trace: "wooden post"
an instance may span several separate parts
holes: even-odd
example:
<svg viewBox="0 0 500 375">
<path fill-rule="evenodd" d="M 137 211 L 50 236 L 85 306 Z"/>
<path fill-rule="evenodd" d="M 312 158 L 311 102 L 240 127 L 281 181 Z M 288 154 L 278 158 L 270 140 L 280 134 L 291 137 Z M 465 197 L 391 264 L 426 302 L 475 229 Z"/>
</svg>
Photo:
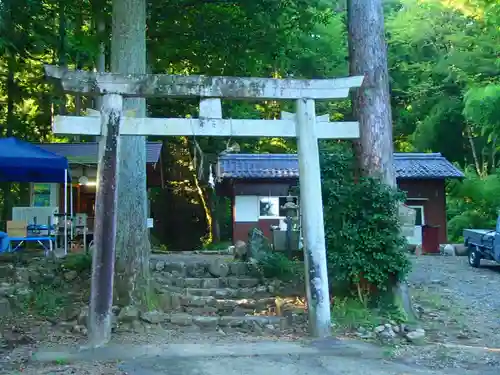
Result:
<svg viewBox="0 0 500 375">
<path fill-rule="evenodd" d="M 89 316 L 89 343 L 91 347 L 100 347 L 109 341 L 111 334 L 111 325 L 113 293 L 114 265 L 115 260 L 117 191 L 118 172 L 119 166 L 119 131 L 123 108 L 123 99 L 121 95 L 113 94 L 107 94 L 102 97 L 101 119 L 102 133 L 99 144 L 99 159 L 97 176 L 96 207 L 94 238 L 95 249 L 93 255 L 91 296 Z"/>
<path fill-rule="evenodd" d="M 308 305 L 310 333 L 315 337 L 327 337 L 331 335 L 331 320 L 329 290 L 326 257 L 326 253 L 321 185 L 318 139 L 316 135 L 316 126 L 315 103 L 313 99 L 297 99 L 296 132 L 298 141 L 299 178 L 301 199 L 302 225 L 304 240 L 304 251 L 306 286 Z"/>
</svg>

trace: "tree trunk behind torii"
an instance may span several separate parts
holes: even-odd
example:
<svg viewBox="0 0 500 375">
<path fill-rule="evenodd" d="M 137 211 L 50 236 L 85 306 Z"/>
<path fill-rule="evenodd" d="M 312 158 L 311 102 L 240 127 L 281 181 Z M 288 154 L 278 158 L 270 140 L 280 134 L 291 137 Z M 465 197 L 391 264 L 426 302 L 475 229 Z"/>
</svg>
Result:
<svg viewBox="0 0 500 375">
<path fill-rule="evenodd" d="M 115 301 L 120 305 L 147 305 L 149 290 L 149 270 L 150 248 L 147 225 L 146 151 L 146 137 L 140 136 L 126 136 L 121 139 L 121 157 L 119 170 L 118 191 L 118 213 L 115 279 Z M 115 73 L 146 73 L 146 0 L 113 0 L 112 21 L 111 60 L 111 70 Z M 146 103 L 144 98 L 126 98 L 124 102 L 124 116 L 146 117 Z"/>
<path fill-rule="evenodd" d="M 387 46 L 385 40 L 383 7 L 382 0 L 348 0 L 348 22 L 350 75 L 364 75 L 365 79 L 362 87 L 355 92 L 352 102 L 354 115 L 360 124 L 360 139 L 356 144 L 357 158 L 363 175 L 380 177 L 383 182 L 396 188 L 396 181 L 393 160 L 394 149 L 393 145 L 392 122 L 387 55 Z M 407 284 L 404 282 L 398 285 L 397 291 L 404 308 L 409 317 L 413 318 L 414 314 Z"/>
</svg>

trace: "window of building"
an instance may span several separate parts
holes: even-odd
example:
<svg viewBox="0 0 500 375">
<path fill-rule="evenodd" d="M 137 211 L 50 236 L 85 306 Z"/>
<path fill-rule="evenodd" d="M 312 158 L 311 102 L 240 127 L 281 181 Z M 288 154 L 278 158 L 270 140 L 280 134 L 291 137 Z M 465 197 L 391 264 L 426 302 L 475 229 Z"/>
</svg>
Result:
<svg viewBox="0 0 500 375">
<path fill-rule="evenodd" d="M 422 206 L 418 206 L 410 205 L 412 206 L 408 206 L 416 211 L 415 226 L 421 226 L 425 224 L 424 215 L 424 207 Z"/>
<path fill-rule="evenodd" d="M 259 197 L 259 216 L 262 218 L 282 218 L 286 217 L 286 211 L 282 208 L 287 201 L 287 196 L 282 196 L 278 197 Z M 293 202 L 298 205 L 298 197 L 293 197 Z"/>
</svg>

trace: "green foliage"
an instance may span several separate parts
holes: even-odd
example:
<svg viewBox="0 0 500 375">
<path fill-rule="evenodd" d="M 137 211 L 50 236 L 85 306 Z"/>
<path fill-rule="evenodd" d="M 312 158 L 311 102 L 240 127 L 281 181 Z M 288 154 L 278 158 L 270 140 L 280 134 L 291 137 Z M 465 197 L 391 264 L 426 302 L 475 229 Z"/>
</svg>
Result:
<svg viewBox="0 0 500 375">
<path fill-rule="evenodd" d="M 487 134 L 491 136 L 499 136 L 500 120 L 500 85 L 489 84 L 483 87 L 473 87 L 468 90 L 465 96 L 465 104 L 464 113 L 467 118 L 474 123 L 483 125 L 483 135 Z"/>
<path fill-rule="evenodd" d="M 61 267 L 65 270 L 72 270 L 78 272 L 78 273 L 83 272 L 90 271 L 92 267 L 92 258 L 91 254 L 87 253 L 79 253 L 75 254 L 68 254 L 64 260 Z"/>
<path fill-rule="evenodd" d="M 375 310 L 370 309 L 362 302 L 357 299 L 349 298 L 336 298 L 333 303 L 331 315 L 334 323 L 343 329 L 350 330 L 354 330 L 360 327 L 367 328 L 373 328 L 382 323 L 381 318 L 377 316 Z"/>
<path fill-rule="evenodd" d="M 400 5 L 386 14 L 386 28 L 388 35 L 392 98 L 396 146 L 403 151 L 434 151 L 443 153 L 448 159 L 467 165 L 475 163 L 474 154 L 479 155 L 480 164 L 491 161 L 491 155 L 496 152 L 491 135 L 491 115 L 498 107 L 493 104 L 492 96 L 485 92 L 488 85 L 497 84 L 500 71 L 496 50 L 500 40 L 497 22 L 500 18 L 500 7 L 497 2 L 460 0 L 451 2 L 436 0 L 402 0 Z M 496 169 L 494 164 L 490 169 Z"/>
<path fill-rule="evenodd" d="M 31 292 L 24 297 L 22 301 L 24 310 L 29 311 L 40 316 L 51 318 L 59 316 L 75 299 L 81 297 L 81 294 L 86 292 L 85 290 L 90 274 L 92 263 L 92 257 L 88 254 L 69 254 L 62 260 L 56 260 L 56 263 L 48 263 L 42 266 L 49 270 L 47 277 L 37 278 L 36 281 L 31 281 Z M 65 274 L 73 271 L 78 274 L 78 278 L 70 281 L 65 280 Z"/>
<path fill-rule="evenodd" d="M 379 291 L 385 290 L 396 281 L 404 278 L 409 270 L 410 264 L 403 251 L 405 240 L 401 235 L 397 214 L 399 203 L 404 200 L 404 195 L 374 178 L 354 178 L 354 158 L 349 147 L 343 143 L 330 144 L 323 148 L 321 155 L 323 197 L 330 283 L 347 282 L 356 287 L 354 292 L 363 301 L 374 288 Z"/>
<path fill-rule="evenodd" d="M 266 238 L 261 230 L 257 228 L 252 228 L 249 232 L 249 238 L 247 244 L 251 259 L 255 262 L 256 270 L 257 274 L 265 278 L 275 278 L 284 281 L 288 281 L 300 279 L 303 280 L 303 267 L 300 262 L 290 259 L 281 252 L 273 251 L 268 239 Z"/>
<path fill-rule="evenodd" d="M 447 212 L 449 220 L 448 225 L 448 232 L 450 240 L 460 243 L 463 239 L 463 229 L 468 228 L 478 228 L 483 229 L 494 228 L 500 207 L 500 174 L 496 173 L 482 177 L 478 176 L 473 170 L 467 170 L 465 181 L 456 181 L 450 182 L 448 186 L 447 205 Z"/>
<path fill-rule="evenodd" d="M 335 298 L 332 305 L 332 313 L 331 311 L 332 320 L 338 329 L 352 331 L 361 327 L 370 330 L 377 326 L 384 324 L 390 321 L 400 323 L 407 321 L 406 316 L 401 308 L 393 306 L 386 306 L 382 309 L 369 307 L 357 298 Z"/>
<path fill-rule="evenodd" d="M 42 284 L 34 287 L 33 293 L 27 296 L 24 301 L 24 309 L 28 311 L 32 311 L 44 317 L 57 317 L 64 309 L 67 305 L 69 300 L 67 295 L 59 290 L 55 285 L 46 285 Z"/>
<path fill-rule="evenodd" d="M 304 267 L 302 262 L 290 259 L 280 252 L 269 252 L 258 262 L 257 266 L 259 271 L 263 277 L 272 279 L 275 278 L 283 281 L 302 280 L 304 279 Z"/>
</svg>

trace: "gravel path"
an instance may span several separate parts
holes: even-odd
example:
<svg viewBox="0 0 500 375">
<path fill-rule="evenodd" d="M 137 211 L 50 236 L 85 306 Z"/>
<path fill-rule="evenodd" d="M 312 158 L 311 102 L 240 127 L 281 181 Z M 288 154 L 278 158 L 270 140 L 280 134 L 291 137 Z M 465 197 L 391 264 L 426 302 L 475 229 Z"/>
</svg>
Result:
<svg viewBox="0 0 500 375">
<path fill-rule="evenodd" d="M 458 339 L 460 344 L 466 339 L 471 344 L 500 347 L 500 265 L 483 261 L 482 267 L 477 269 L 468 265 L 467 257 L 422 256 L 413 258 L 414 267 L 409 279 L 413 287 L 415 299 L 422 304 L 425 319 L 426 307 L 431 314 L 440 314 L 442 318 L 449 318 L 445 321 L 453 324 L 453 320 L 471 333 L 471 337 L 467 339 L 463 333 Z"/>
<path fill-rule="evenodd" d="M 413 266 L 409 279 L 416 308 L 421 314 L 421 323 L 426 330 L 430 340 L 435 344 L 424 348 L 407 347 L 401 351 L 400 356 L 411 362 L 434 368 L 450 368 L 483 369 L 485 373 L 491 368 L 500 366 L 500 300 L 499 296 L 500 276 L 500 265 L 483 261 L 481 268 L 475 269 L 468 264 L 466 257 L 421 256 L 412 258 Z"/>
</svg>

